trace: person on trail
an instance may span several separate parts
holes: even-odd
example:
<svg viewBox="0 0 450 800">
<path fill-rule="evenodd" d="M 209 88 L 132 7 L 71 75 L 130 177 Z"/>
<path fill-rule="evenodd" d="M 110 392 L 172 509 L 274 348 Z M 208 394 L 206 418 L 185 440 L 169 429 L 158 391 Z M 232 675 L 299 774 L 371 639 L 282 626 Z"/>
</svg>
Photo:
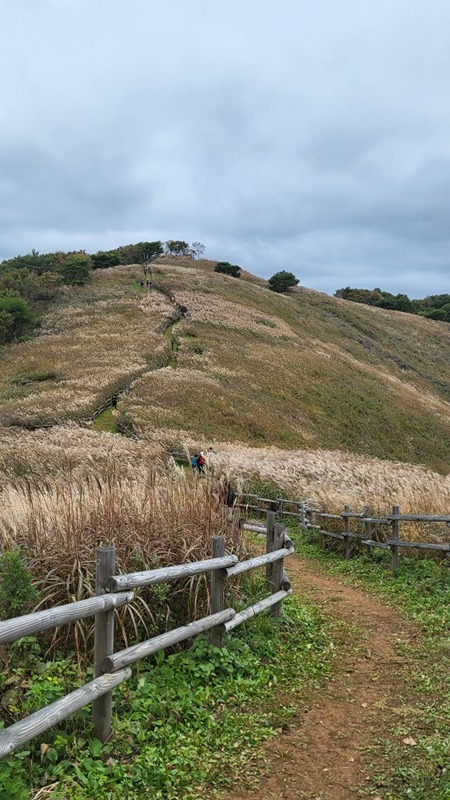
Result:
<svg viewBox="0 0 450 800">
<path fill-rule="evenodd" d="M 199 454 L 197 453 L 193 455 L 191 459 L 191 466 L 194 473 L 195 473 L 198 468 L 198 462 Z"/>
<path fill-rule="evenodd" d="M 112 396 L 111 402 L 111 406 L 113 411 L 117 410 L 117 407 L 118 397 L 116 394 Z"/>
<path fill-rule="evenodd" d="M 205 474 L 206 459 L 204 455 L 203 451 L 201 451 L 198 456 L 197 461 L 197 466 L 199 474 Z"/>
</svg>

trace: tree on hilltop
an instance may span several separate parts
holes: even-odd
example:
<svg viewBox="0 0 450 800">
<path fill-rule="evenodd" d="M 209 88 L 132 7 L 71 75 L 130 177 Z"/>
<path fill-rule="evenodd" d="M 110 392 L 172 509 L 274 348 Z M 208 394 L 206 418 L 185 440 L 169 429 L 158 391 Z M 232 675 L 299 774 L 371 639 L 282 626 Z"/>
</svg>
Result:
<svg viewBox="0 0 450 800">
<path fill-rule="evenodd" d="M 202 256 L 206 249 L 205 245 L 200 242 L 193 242 L 190 249 L 194 256 L 199 260 L 201 256 Z"/>
<path fill-rule="evenodd" d="M 273 291 L 279 293 L 288 293 L 291 288 L 299 284 L 299 279 L 297 279 L 293 273 L 284 270 L 274 274 L 268 281 L 270 291 Z"/>
<path fill-rule="evenodd" d="M 186 242 L 181 240 L 168 240 L 165 244 L 165 251 L 168 255 L 183 256 L 187 256 L 191 255 L 190 245 Z"/>
</svg>

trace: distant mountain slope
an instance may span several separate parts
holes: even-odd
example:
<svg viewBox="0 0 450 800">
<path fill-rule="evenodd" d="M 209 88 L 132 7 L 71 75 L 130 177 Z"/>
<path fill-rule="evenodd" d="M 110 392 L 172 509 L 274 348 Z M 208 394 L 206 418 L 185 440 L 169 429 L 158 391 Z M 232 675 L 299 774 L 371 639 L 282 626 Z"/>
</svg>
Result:
<svg viewBox="0 0 450 800">
<path fill-rule="evenodd" d="M 143 437 L 167 435 L 262 445 L 339 449 L 427 465 L 444 472 L 450 470 L 450 326 L 410 315 L 354 304 L 301 288 L 284 297 L 268 291 L 266 282 L 245 273 L 239 280 L 213 272 L 214 262 L 164 258 L 153 267 L 153 281 L 175 296 L 175 304 L 153 287 L 147 291 L 140 286 L 140 267 L 118 267 L 96 272 L 90 286 L 68 289 L 45 318 L 41 334 L 29 342 L 5 347 L 1 353 L 0 424 L 38 424 L 49 420 L 87 417 L 106 397 L 130 384 L 130 392 L 119 400 L 119 407 Z M 188 314 L 171 325 L 180 305 L 188 309 Z"/>
</svg>

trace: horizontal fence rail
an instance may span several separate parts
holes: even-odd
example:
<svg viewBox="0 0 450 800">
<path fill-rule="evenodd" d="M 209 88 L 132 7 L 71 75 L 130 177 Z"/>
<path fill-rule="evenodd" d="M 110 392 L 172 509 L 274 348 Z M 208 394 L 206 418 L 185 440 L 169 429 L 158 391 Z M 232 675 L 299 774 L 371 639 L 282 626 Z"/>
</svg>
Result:
<svg viewBox="0 0 450 800">
<path fill-rule="evenodd" d="M 280 602 L 292 593 L 291 588 L 286 590 L 281 590 L 238 613 L 229 621 L 225 623 L 225 627 L 226 631 L 229 631 L 261 612 Z"/>
<path fill-rule="evenodd" d="M 302 526 L 321 535 L 344 543 L 346 559 L 350 557 L 352 544 L 363 545 L 368 549 L 377 548 L 392 551 L 392 570 L 394 575 L 399 565 L 400 549 L 414 549 L 439 553 L 450 559 L 450 541 L 441 543 L 400 539 L 400 522 L 432 523 L 450 526 L 450 515 L 401 514 L 398 506 L 394 506 L 391 513 L 382 518 L 372 516 L 367 505 L 362 512 L 351 511 L 347 505 L 340 514 L 324 512 L 307 501 L 283 498 L 271 499 L 252 494 L 244 494 L 237 505 L 243 510 L 255 510 L 262 514 L 266 513 L 268 503 L 276 515 L 281 519 L 287 516 L 294 516 Z M 318 523 L 322 520 L 342 521 L 343 525 L 342 530 L 328 530 Z M 244 527 L 257 533 L 263 533 L 266 527 L 247 522 Z M 390 529 L 386 536 L 378 532 L 375 539 L 372 526 Z M 351 520 L 357 521 L 363 528 L 359 531 L 351 531 Z M 296 507 L 297 511 L 287 511 L 291 507 Z M 450 533 L 445 532 L 450 538 Z"/>
<path fill-rule="evenodd" d="M 115 673 L 101 676 L 46 707 L 39 710 L 4 730 L 0 731 L 0 758 L 7 756 L 14 750 L 31 739 L 47 730 L 86 705 L 91 703 L 96 699 L 110 691 L 131 675 L 131 670 L 124 670 Z"/>
<path fill-rule="evenodd" d="M 226 576 L 231 577 L 270 563 L 283 559 L 293 554 L 293 548 L 289 548 L 284 547 L 284 548 L 268 554 L 255 557 L 246 561 L 240 562 L 234 566 L 226 569 Z"/>
<path fill-rule="evenodd" d="M 387 520 L 413 521 L 432 522 L 441 522 L 450 525 L 450 516 L 432 515 L 408 515 L 398 513 L 400 514 L 387 515 Z"/>
<path fill-rule="evenodd" d="M 169 632 L 164 633 L 144 642 L 125 649 L 105 659 L 102 665 L 105 672 L 114 672 L 148 656 L 193 637 L 212 628 L 227 622 L 237 615 L 235 610 L 231 608 L 193 622 Z"/>
<path fill-rule="evenodd" d="M 238 559 L 235 555 L 229 555 L 222 558 L 211 559 L 147 571 L 133 573 L 111 577 L 107 580 L 106 585 L 107 590 L 116 591 L 123 591 L 141 586 L 148 586 L 163 583 L 182 578 L 190 577 L 212 571 L 222 569 L 237 563 Z"/>
<path fill-rule="evenodd" d="M 96 554 L 96 595 L 88 599 L 36 612 L 0 622 L 0 644 L 10 642 L 95 615 L 95 648 L 94 659 L 95 679 L 0 732 L 0 758 L 7 756 L 14 750 L 88 704 L 93 704 L 93 720 L 96 737 L 104 743 L 111 733 L 112 690 L 131 675 L 130 664 L 207 631 L 212 644 L 222 647 L 224 634 L 262 611 L 270 609 L 272 617 L 279 616 L 281 603 L 291 592 L 291 586 L 283 567 L 284 559 L 293 554 L 293 545 L 282 525 L 275 524 L 275 515 L 271 512 L 267 513 L 266 537 L 266 554 L 239 562 L 236 555 L 225 554 L 225 536 L 214 536 L 212 544 L 212 558 L 190 563 L 123 575 L 115 575 L 115 547 L 98 547 Z M 114 653 L 114 610 L 133 601 L 133 588 L 154 585 L 208 573 L 211 577 L 211 613 L 207 616 Z M 266 567 L 266 580 L 269 596 L 238 613 L 232 608 L 225 608 L 225 580 L 258 567 Z"/>
<path fill-rule="evenodd" d="M 450 545 L 435 543 L 425 543 L 406 540 L 402 540 L 388 539 L 385 543 L 389 546 L 396 546 L 400 547 L 422 549 L 438 551 L 446 553 L 450 551 Z M 375 543 L 371 540 L 363 540 L 364 545 L 365 544 L 373 545 Z"/>
<path fill-rule="evenodd" d="M 244 523 L 243 527 L 247 530 L 255 532 L 264 535 L 266 534 L 266 526 L 257 525 L 248 523 Z"/>
<path fill-rule="evenodd" d="M 0 622 L 0 644 L 16 641 L 25 636 L 31 636 L 37 633 L 80 620 L 96 614 L 101 611 L 105 611 L 123 606 L 131 601 L 134 597 L 133 592 L 96 596 L 88 599 L 10 619 Z"/>
</svg>

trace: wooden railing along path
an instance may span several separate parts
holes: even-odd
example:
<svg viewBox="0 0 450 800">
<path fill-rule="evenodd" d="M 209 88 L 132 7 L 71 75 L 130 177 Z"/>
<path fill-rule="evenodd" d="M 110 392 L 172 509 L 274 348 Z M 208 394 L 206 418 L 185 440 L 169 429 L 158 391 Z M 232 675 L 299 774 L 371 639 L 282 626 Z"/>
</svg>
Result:
<svg viewBox="0 0 450 800">
<path fill-rule="evenodd" d="M 112 690 L 131 675 L 130 664 L 208 630 L 212 645 L 222 647 L 225 633 L 264 610 L 271 608 L 271 616 L 279 616 L 281 603 L 292 591 L 283 566 L 284 559 L 294 552 L 293 545 L 282 524 L 275 524 L 275 514 L 269 513 L 267 517 L 266 554 L 241 561 L 234 555 L 225 554 L 225 536 L 213 536 L 211 559 L 146 571 L 120 575 L 115 575 L 115 547 L 99 547 L 96 552 L 96 597 L 6 620 L 0 622 L 0 645 L 88 617 L 95 615 L 94 680 L 0 732 L 0 758 L 7 756 L 14 750 L 88 704 L 93 703 L 93 720 L 96 737 L 103 743 L 111 734 L 112 702 Z M 114 631 L 115 609 L 133 601 L 133 589 L 142 586 L 149 586 L 206 573 L 211 573 L 210 615 L 117 652 L 114 651 Z M 270 594 L 262 600 L 238 613 L 232 608 L 225 608 L 225 582 L 229 578 L 262 566 L 266 567 L 266 580 Z"/>
<path fill-rule="evenodd" d="M 342 541 L 345 545 L 345 557 L 350 558 L 352 545 L 363 545 L 370 551 L 374 547 L 392 551 L 392 572 L 394 576 L 399 566 L 401 549 L 416 549 L 441 553 L 445 557 L 450 559 L 450 532 L 444 534 L 448 541 L 439 543 L 404 539 L 400 538 L 400 523 L 405 522 L 433 523 L 450 526 L 450 515 L 433 515 L 401 514 L 398 506 L 393 506 L 392 513 L 381 518 L 371 516 L 369 507 L 365 506 L 363 512 L 352 512 L 346 504 L 342 513 L 336 514 L 327 513 L 306 502 L 282 498 L 272 499 L 253 494 L 246 494 L 241 497 L 239 504 L 240 508 L 265 514 L 269 508 L 281 519 L 288 517 L 295 517 L 302 527 L 315 531 L 320 535 Z M 339 531 L 328 530 L 316 522 L 319 520 L 340 520 L 343 528 Z M 359 530 L 351 530 L 351 520 L 357 521 Z M 382 530 L 386 528 L 390 529 L 386 536 Z"/>
</svg>

